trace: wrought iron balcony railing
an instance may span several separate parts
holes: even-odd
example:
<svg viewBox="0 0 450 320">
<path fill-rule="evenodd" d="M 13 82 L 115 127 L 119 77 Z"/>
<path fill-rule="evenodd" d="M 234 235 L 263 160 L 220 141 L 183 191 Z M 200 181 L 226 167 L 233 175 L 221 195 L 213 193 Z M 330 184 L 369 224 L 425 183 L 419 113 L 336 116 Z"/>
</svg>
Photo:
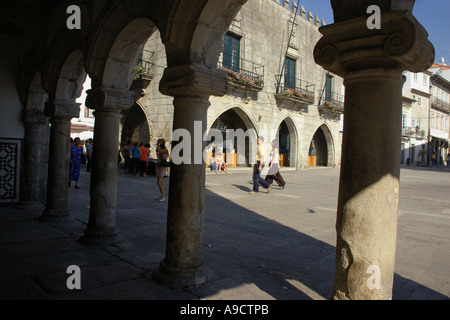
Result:
<svg viewBox="0 0 450 320">
<path fill-rule="evenodd" d="M 333 92 L 327 92 L 327 90 L 319 90 L 319 94 L 320 98 L 319 105 L 323 104 L 325 102 L 329 102 L 337 105 L 343 107 L 344 105 L 344 96 L 340 94 Z"/>
<path fill-rule="evenodd" d="M 338 114 L 342 114 L 344 111 L 344 96 L 340 94 L 338 94 L 334 92 L 330 92 L 326 90 L 319 90 L 319 111 L 324 110 L 336 115 Z"/>
<path fill-rule="evenodd" d="M 440 109 L 446 112 L 450 112 L 450 103 L 436 97 L 437 96 L 432 96 L 431 99 L 433 108 L 434 107 Z"/>
<path fill-rule="evenodd" d="M 413 131 L 412 129 L 411 131 L 411 127 L 404 126 L 406 127 L 402 127 L 402 136 L 411 136 Z"/>
<path fill-rule="evenodd" d="M 412 128 L 407 126 L 403 126 L 405 127 L 402 127 L 402 136 L 409 137 L 421 138 L 425 138 L 427 134 L 425 130 L 423 130 L 418 127 Z"/>
<path fill-rule="evenodd" d="M 247 60 L 241 58 L 237 59 L 226 56 L 222 56 L 219 61 L 218 67 L 227 71 L 228 78 L 231 83 L 248 88 L 258 90 L 262 90 L 264 86 L 264 66 L 260 64 Z"/>
<path fill-rule="evenodd" d="M 306 104 L 313 104 L 315 99 L 315 85 L 303 80 L 299 79 L 295 79 L 295 83 L 290 83 L 288 84 L 280 80 L 284 80 L 282 75 L 276 75 L 277 82 L 276 93 L 276 97 L 282 97 L 294 99 Z"/>
<path fill-rule="evenodd" d="M 145 50 L 145 48 L 137 60 L 135 69 L 137 73 L 136 72 L 135 80 L 140 78 L 144 75 L 149 75 L 152 69 L 155 64 L 152 62 L 154 53 L 153 51 Z"/>
</svg>

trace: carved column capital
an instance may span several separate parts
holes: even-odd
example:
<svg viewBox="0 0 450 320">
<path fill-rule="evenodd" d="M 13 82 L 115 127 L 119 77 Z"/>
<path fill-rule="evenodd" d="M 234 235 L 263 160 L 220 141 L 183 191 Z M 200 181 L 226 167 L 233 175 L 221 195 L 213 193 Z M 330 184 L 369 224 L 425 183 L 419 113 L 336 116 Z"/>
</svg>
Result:
<svg viewBox="0 0 450 320">
<path fill-rule="evenodd" d="M 434 58 L 434 46 L 427 40 L 428 34 L 425 30 L 409 11 L 393 11 L 381 13 L 381 29 L 368 29 L 367 24 L 367 17 L 359 17 L 319 28 L 323 36 L 317 44 L 314 50 L 315 61 L 324 68 L 342 77 L 349 72 L 376 68 L 397 69 L 401 71 L 406 70 L 417 72 L 425 70 L 432 65 Z"/>
<path fill-rule="evenodd" d="M 87 91 L 86 106 L 91 109 L 106 111 L 116 112 L 118 113 L 129 108 L 135 103 L 133 98 L 134 92 L 130 91 L 126 91 L 117 89 L 102 87 L 104 88 L 94 88 Z"/>
<path fill-rule="evenodd" d="M 80 103 L 61 101 L 54 100 L 56 101 L 47 102 L 45 106 L 45 114 L 52 118 L 66 118 L 64 119 L 78 118 L 80 111 Z"/>
<path fill-rule="evenodd" d="M 188 64 L 186 65 L 182 65 L 170 67 L 166 69 L 160 83 L 160 92 L 166 95 L 173 96 L 193 96 L 208 97 L 212 95 L 217 96 L 222 96 L 226 93 L 228 81 L 226 71 L 215 68 L 208 68 L 202 65 Z"/>
</svg>

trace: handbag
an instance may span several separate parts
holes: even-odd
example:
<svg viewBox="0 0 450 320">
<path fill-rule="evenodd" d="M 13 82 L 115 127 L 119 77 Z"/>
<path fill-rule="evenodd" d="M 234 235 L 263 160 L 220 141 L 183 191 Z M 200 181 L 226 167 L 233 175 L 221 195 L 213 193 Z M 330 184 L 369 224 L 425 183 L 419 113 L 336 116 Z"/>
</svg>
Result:
<svg viewBox="0 0 450 320">
<path fill-rule="evenodd" d="M 169 167 L 171 166 L 171 162 L 170 161 L 162 160 L 163 159 L 159 160 L 158 166 L 159 165 L 165 167 Z"/>
<path fill-rule="evenodd" d="M 166 160 L 167 159 L 160 158 L 162 159 L 158 159 L 158 165 L 161 166 L 165 167 L 169 167 L 171 166 L 171 162 Z"/>
</svg>

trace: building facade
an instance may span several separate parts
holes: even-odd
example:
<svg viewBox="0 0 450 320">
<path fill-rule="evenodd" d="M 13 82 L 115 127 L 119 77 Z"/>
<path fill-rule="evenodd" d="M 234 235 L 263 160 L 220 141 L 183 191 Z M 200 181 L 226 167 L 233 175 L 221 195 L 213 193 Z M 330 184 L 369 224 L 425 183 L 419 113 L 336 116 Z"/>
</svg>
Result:
<svg viewBox="0 0 450 320">
<path fill-rule="evenodd" d="M 450 135 L 450 69 L 443 61 L 441 65 L 437 64 L 433 66 L 430 70 L 433 73 L 431 77 L 431 87 L 430 91 L 431 95 L 430 124 L 430 154 L 435 156 L 435 165 L 448 165 L 448 155 L 450 151 L 449 147 Z"/>
<path fill-rule="evenodd" d="M 403 89 L 402 126 L 402 134 L 401 163 L 407 166 L 424 166 L 447 165 L 447 159 L 449 151 L 449 138 L 450 130 L 449 126 L 450 98 L 450 81 L 446 79 L 447 74 L 443 71 L 450 69 L 444 64 L 435 64 L 428 70 L 420 73 L 404 72 L 405 82 Z"/>
<path fill-rule="evenodd" d="M 226 141 L 225 130 L 254 130 L 256 134 L 264 136 L 268 149 L 273 138 L 279 137 L 282 166 L 297 168 L 305 168 L 309 166 L 327 166 L 336 167 L 340 165 L 344 90 L 342 78 L 326 71 L 314 61 L 313 48 L 321 36 L 317 29 L 325 23 L 303 7 L 297 8 L 294 0 L 290 7 L 288 2 L 281 3 L 277 0 L 248 1 L 236 15 L 223 39 L 223 47 L 220 54 L 218 67 L 227 71 L 228 85 L 226 94 L 222 97 L 211 97 L 208 113 L 207 129 L 221 129 L 224 133 L 224 142 L 223 151 L 229 166 L 242 165 L 246 166 L 251 165 L 250 148 L 246 148 L 245 155 L 237 155 L 236 141 Z M 173 111 L 173 98 L 162 95 L 159 89 L 160 80 L 167 63 L 164 47 L 159 33 L 155 32 L 149 39 L 138 62 L 140 67 L 149 78 L 149 83 L 143 94 L 127 112 L 121 122 L 122 128 L 122 145 L 129 141 L 152 142 L 161 137 L 170 142 L 172 133 Z"/>
<path fill-rule="evenodd" d="M 408 165 L 416 165 L 423 166 L 427 164 L 427 150 L 429 125 L 430 91 L 430 72 L 424 72 L 418 73 L 407 72 L 403 73 L 406 78 L 403 88 L 402 130 L 402 148 L 401 163 Z"/>
</svg>

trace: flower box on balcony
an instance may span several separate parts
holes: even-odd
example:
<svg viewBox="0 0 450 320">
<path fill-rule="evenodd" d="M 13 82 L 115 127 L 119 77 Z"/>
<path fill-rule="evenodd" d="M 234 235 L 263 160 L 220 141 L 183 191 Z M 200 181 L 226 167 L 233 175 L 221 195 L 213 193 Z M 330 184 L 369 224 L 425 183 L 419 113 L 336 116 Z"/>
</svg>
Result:
<svg viewBox="0 0 450 320">
<path fill-rule="evenodd" d="M 230 69 L 226 68 L 221 68 L 227 72 L 227 76 L 230 84 L 235 87 L 246 90 L 247 89 L 253 91 L 260 91 L 263 89 L 264 85 L 264 80 L 262 80 L 262 77 L 252 77 L 245 74 L 241 72 L 234 71 Z"/>
<path fill-rule="evenodd" d="M 300 103 L 303 105 L 310 105 L 314 103 L 315 98 L 314 94 L 310 92 L 297 89 L 284 89 L 279 93 L 275 94 L 275 97 L 280 100 L 286 100 L 295 102 Z"/>
<path fill-rule="evenodd" d="M 153 77 L 153 76 L 150 75 L 146 73 L 139 73 L 134 79 L 130 88 L 130 90 L 135 92 L 134 98 L 136 100 L 145 95 L 145 91 L 151 82 Z"/>
<path fill-rule="evenodd" d="M 324 112 L 329 113 L 333 115 L 336 115 L 343 114 L 344 110 L 344 106 L 340 103 L 333 102 L 329 101 L 324 101 L 319 107 L 318 105 L 319 112 Z"/>
</svg>

